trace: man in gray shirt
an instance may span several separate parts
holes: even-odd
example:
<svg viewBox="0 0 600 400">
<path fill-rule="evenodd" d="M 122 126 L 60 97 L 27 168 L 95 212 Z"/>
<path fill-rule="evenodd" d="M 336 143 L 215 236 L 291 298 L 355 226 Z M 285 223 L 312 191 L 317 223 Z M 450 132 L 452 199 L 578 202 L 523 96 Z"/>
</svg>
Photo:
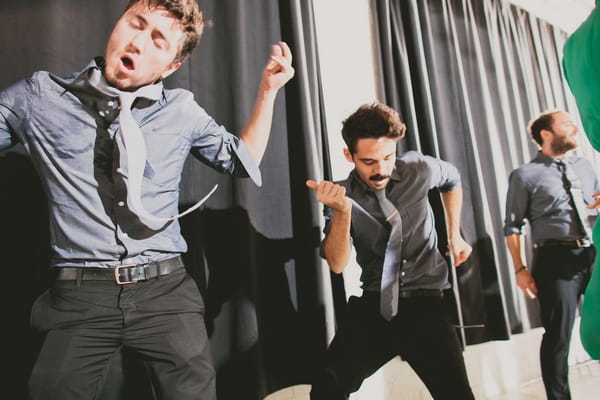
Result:
<svg viewBox="0 0 600 400">
<path fill-rule="evenodd" d="M 307 181 L 307 185 L 317 191 L 317 200 L 325 205 L 325 237 L 322 243 L 322 254 L 333 272 L 341 273 L 348 263 L 351 246 L 355 247 L 358 263 L 362 270 L 362 297 L 350 297 L 344 319 L 329 348 L 326 363 L 314 380 L 311 393 L 311 400 L 342 400 L 358 389 L 363 380 L 396 355 L 401 355 L 419 375 L 435 399 L 473 399 L 455 327 L 447 321 L 442 297 L 445 289 L 449 288 L 447 264 L 438 250 L 434 219 L 428 196 L 430 189 L 437 189 L 441 192 L 446 218 L 450 250 L 456 266 L 462 264 L 471 254 L 471 246 L 464 241 L 460 233 L 460 216 L 462 204 L 462 192 L 459 173 L 454 166 L 441 160 L 412 151 L 397 157 L 397 141 L 404 136 L 406 128 L 395 111 L 386 105 L 376 103 L 362 106 L 344 121 L 342 132 L 347 148 L 343 150 L 346 158 L 355 167 L 347 179 L 336 183 Z M 389 304 L 384 305 L 386 282 L 393 288 Z M 396 272 L 391 279 L 384 278 L 387 264 Z M 389 305 L 394 311 L 388 314 Z"/>
<path fill-rule="evenodd" d="M 177 219 L 179 187 L 184 162 L 189 153 L 220 172 L 250 177 L 260 186 L 259 163 L 267 145 L 276 93 L 294 75 L 291 52 L 283 41 L 273 46 L 260 84 L 253 114 L 240 136 L 233 135 L 215 122 L 194 100 L 191 93 L 182 89 L 167 90 L 161 81 L 178 69 L 194 48 L 201 36 L 204 20 L 195 0 L 131 0 L 108 38 L 105 56 L 94 59 L 83 71 L 64 78 L 42 71 L 0 92 L 0 150 L 21 142 L 33 161 L 48 199 L 54 281 L 50 290 L 39 297 L 33 306 L 31 319 L 33 326 L 47 333 L 29 382 L 29 398 L 71 400 L 96 399 L 101 391 L 111 357 L 125 345 L 141 356 L 152 377 L 155 392 L 160 399 L 216 399 L 215 378 L 203 317 L 204 305 L 198 288 L 183 267 L 180 255 L 187 250 Z"/>
<path fill-rule="evenodd" d="M 577 137 L 579 129 L 567 113 L 557 110 L 543 113 L 530 122 L 528 129 L 534 141 L 540 146 L 540 150 L 533 160 L 512 172 L 509 179 L 504 230 L 507 245 L 513 261 L 516 283 L 528 298 L 538 298 L 544 332 L 540 350 L 540 359 L 543 379 L 548 399 L 570 399 L 568 379 L 568 357 L 572 331 L 579 299 L 588 282 L 596 252 L 591 242 L 589 227 L 598 206 L 595 197 L 599 187 L 597 176 L 590 162 L 583 158 L 565 154 L 578 146 Z M 526 219 L 529 223 L 535 252 L 533 267 L 530 274 L 523 257 L 521 237 Z"/>
</svg>

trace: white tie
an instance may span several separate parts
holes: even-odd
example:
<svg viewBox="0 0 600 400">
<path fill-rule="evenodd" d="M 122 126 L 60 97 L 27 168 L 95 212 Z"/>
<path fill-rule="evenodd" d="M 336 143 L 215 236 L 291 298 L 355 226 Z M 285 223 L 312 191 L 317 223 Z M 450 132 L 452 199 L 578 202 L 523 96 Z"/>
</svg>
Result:
<svg viewBox="0 0 600 400">
<path fill-rule="evenodd" d="M 134 100 L 138 97 L 146 97 L 142 91 L 150 87 L 140 89 L 136 92 L 120 92 L 120 111 L 119 118 L 120 128 L 117 134 L 117 139 L 125 150 L 127 159 L 127 202 L 128 208 L 140 218 L 141 222 L 152 229 L 159 229 L 169 222 L 185 215 L 195 210 L 203 204 L 208 198 L 216 190 L 218 185 L 215 185 L 209 193 L 197 203 L 184 212 L 174 216 L 168 217 L 159 217 L 154 215 L 147 211 L 142 203 L 141 196 L 142 183 L 147 160 L 145 141 L 142 133 L 131 112 L 131 106 Z"/>
<path fill-rule="evenodd" d="M 127 205 L 130 211 L 137 215 L 142 223 L 153 230 L 161 229 L 168 223 L 185 215 L 199 208 L 217 189 L 218 185 L 214 185 L 207 195 L 183 213 L 169 217 L 158 217 L 148 212 L 142 203 L 142 187 L 144 172 L 147 167 L 147 158 L 145 141 L 141 130 L 131 114 L 131 106 L 137 97 L 153 100 L 158 100 L 162 92 L 162 85 L 151 85 L 143 87 L 134 92 L 126 92 L 120 91 L 108 85 L 100 71 L 92 68 L 88 77 L 88 82 L 102 92 L 112 96 L 118 95 L 120 103 L 119 128 L 115 138 L 121 151 L 125 153 L 127 162 L 127 172 L 123 171 L 127 189 Z"/>
</svg>

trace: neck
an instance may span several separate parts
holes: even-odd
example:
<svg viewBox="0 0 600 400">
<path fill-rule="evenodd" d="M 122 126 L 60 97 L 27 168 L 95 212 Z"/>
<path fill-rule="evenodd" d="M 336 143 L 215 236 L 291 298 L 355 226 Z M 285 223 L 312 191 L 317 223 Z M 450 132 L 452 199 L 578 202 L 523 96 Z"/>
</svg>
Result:
<svg viewBox="0 0 600 400">
<path fill-rule="evenodd" d="M 561 159 L 565 157 L 566 153 L 564 152 L 555 153 L 549 146 L 547 147 L 542 147 L 541 152 L 543 154 L 551 158 L 557 159 Z"/>
</svg>

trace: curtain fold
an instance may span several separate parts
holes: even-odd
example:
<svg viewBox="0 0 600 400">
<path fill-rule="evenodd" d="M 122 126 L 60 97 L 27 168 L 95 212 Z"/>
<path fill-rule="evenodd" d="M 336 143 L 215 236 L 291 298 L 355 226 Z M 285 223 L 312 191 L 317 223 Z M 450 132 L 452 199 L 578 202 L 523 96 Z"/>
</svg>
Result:
<svg viewBox="0 0 600 400">
<path fill-rule="evenodd" d="M 259 189 L 251 181 L 218 174 L 192 157 L 187 161 L 181 184 L 180 202 L 182 209 L 199 199 L 217 182 L 220 187 L 202 209 L 187 216 L 179 222 L 190 249 L 185 256 L 186 266 L 197 282 L 205 298 L 207 323 L 217 376 L 218 397 L 222 400 L 261 399 L 271 392 L 292 384 L 308 382 L 315 362 L 323 356 L 334 327 L 330 277 L 318 254 L 322 215 L 313 195 L 304 183 L 307 178 L 320 179 L 330 173 L 326 136 L 312 2 L 300 0 L 201 0 L 200 5 L 212 25 L 206 29 L 197 49 L 178 71 L 164 82 L 167 87 L 181 87 L 192 91 L 200 105 L 231 132 L 239 133 L 251 114 L 262 70 L 270 52 L 270 44 L 286 40 L 293 52 L 296 75 L 277 96 L 270 142 L 261 165 L 264 185 Z M 6 38 L 19 37 L 19 41 L 4 40 L 0 46 L 0 86 L 4 87 L 41 69 L 63 74 L 80 70 L 94 56 L 103 54 L 105 41 L 127 3 L 123 0 L 3 0 L 0 5 L 0 32 Z M 3 292 L 7 304 L 19 303 L 5 322 L 13 329 L 15 348 L 8 353 L 7 363 L 17 366 L 10 373 L 11 392 L 25 398 L 25 384 L 41 338 L 29 331 L 27 318 L 32 301 L 44 288 L 48 256 L 47 219 L 44 200 L 31 165 L 20 147 L 0 153 L 0 183 L 8 196 L 0 196 L 3 228 L 0 232 L 0 251 L 7 255 L 0 264 L 4 268 L 11 266 L 11 281 L 24 283 Z M 126 353 L 112 367 L 102 400 L 151 397 L 143 367 L 133 354 Z M 33 232 L 16 227 L 32 227 Z"/>
<path fill-rule="evenodd" d="M 409 135 L 404 147 L 440 157 L 457 165 L 463 177 L 464 201 L 462 220 L 463 236 L 473 245 L 473 253 L 469 261 L 457 269 L 451 269 L 454 289 L 451 307 L 464 344 L 473 344 L 495 339 L 508 339 L 512 334 L 540 326 L 536 302 L 524 298 L 514 283 L 510 258 L 502 232 L 508 175 L 512 170 L 533 158 L 537 149 L 526 133 L 527 121 L 545 109 L 562 108 L 576 115 L 576 109 L 562 77 L 559 61 L 566 34 L 503 0 L 409 0 L 373 0 L 376 30 L 382 65 L 382 100 L 399 110 L 408 127 Z M 434 194 L 432 204 L 441 219 L 442 211 Z M 583 143 L 579 152 L 589 155 L 589 143 Z M 445 230 L 442 223 L 441 248 L 445 246 Z"/>
</svg>

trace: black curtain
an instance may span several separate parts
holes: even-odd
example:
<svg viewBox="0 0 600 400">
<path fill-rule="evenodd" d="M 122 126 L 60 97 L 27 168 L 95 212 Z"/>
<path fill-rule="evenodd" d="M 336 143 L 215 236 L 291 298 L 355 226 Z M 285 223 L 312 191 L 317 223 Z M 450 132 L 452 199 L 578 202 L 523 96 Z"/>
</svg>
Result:
<svg viewBox="0 0 600 400">
<path fill-rule="evenodd" d="M 200 0 L 200 5 L 211 24 L 191 58 L 166 82 L 166 86 L 190 89 L 202 106 L 233 133 L 240 132 L 251 113 L 262 69 L 270 52 L 270 44 L 283 39 L 292 47 L 296 76 L 278 95 L 270 142 L 261 166 L 263 185 L 260 189 L 251 182 L 218 174 L 192 158 L 188 159 L 181 187 L 182 209 L 202 197 L 217 182 L 220 187 L 203 209 L 184 217 L 180 223 L 189 246 L 186 264 L 206 299 L 206 318 L 217 375 L 218 399 L 260 399 L 277 389 L 309 379 L 315 361 L 322 357 L 333 328 L 329 280 L 318 256 L 321 224 L 320 210 L 303 181 L 328 175 L 325 136 L 312 3 L 300 0 Z M 0 153 L 0 211 L 3 223 L 0 232 L 1 269 L 6 272 L 3 294 L 8 347 L 4 361 L 11 368 L 2 389 L 24 398 L 26 378 L 38 352 L 41 336 L 28 329 L 28 311 L 35 297 L 45 289 L 49 250 L 46 204 L 36 175 L 21 146 Z M 0 4 L 0 35 L 5 38 L 0 46 L 0 84 L 2 88 L 40 69 L 62 74 L 81 70 L 93 56 L 104 54 L 105 41 L 128 1 L 122 0 L 3 0 Z M 103 399 L 152 398 L 142 367 L 135 357 L 127 353 L 113 364 Z"/>
<path fill-rule="evenodd" d="M 464 199 L 462 222 L 463 235 L 473 247 L 473 256 L 458 269 L 451 268 L 453 281 L 453 314 L 464 344 L 471 344 L 498 339 L 508 339 L 512 335 L 540 325 L 536 302 L 526 299 L 514 283 L 511 261 L 503 237 L 504 206 L 509 172 L 533 158 L 537 149 L 526 133 L 527 121 L 546 109 L 561 108 L 578 115 L 573 100 L 563 79 L 560 64 L 562 48 L 567 34 L 502 0 L 372 0 L 381 69 L 381 99 L 400 111 L 408 127 L 408 134 L 402 145 L 403 149 L 413 149 L 445 159 L 458 167 L 463 177 Z M 590 145 L 582 138 L 583 143 L 579 152 L 594 158 Z M 442 215 L 438 196 L 432 196 L 437 215 Z M 445 246 L 443 234 L 440 245 Z"/>
</svg>

